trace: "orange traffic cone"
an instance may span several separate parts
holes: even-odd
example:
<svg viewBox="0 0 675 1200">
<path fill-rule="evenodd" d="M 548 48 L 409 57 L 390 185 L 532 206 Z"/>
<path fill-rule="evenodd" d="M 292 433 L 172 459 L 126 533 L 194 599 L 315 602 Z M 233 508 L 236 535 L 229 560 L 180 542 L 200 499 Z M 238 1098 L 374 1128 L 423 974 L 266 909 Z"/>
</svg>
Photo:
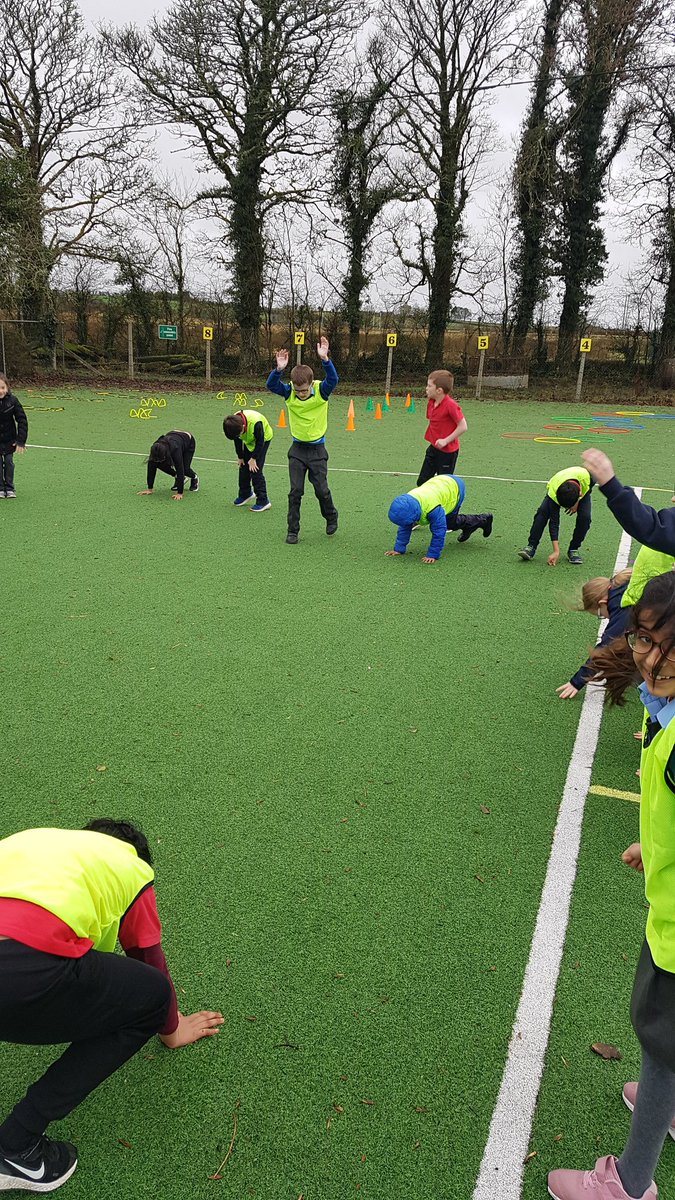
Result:
<svg viewBox="0 0 675 1200">
<path fill-rule="evenodd" d="M 348 414 L 348 422 L 346 428 L 346 432 L 355 432 L 355 425 L 354 418 L 353 414 Z"/>
<path fill-rule="evenodd" d="M 375 420 L 383 420 L 382 413 L 382 407 L 380 402 L 378 402 L 376 407 L 375 416 Z"/>
<path fill-rule="evenodd" d="M 354 418 L 355 414 L 354 402 L 352 398 L 349 403 L 348 410 L 348 418 Z"/>
<path fill-rule="evenodd" d="M 405 407 L 408 408 L 410 407 L 412 398 L 410 392 L 408 392 L 406 396 Z"/>
<path fill-rule="evenodd" d="M 287 425 L 285 413 L 285 410 L 282 406 L 279 419 L 277 426 L 279 428 L 286 428 Z"/>
</svg>

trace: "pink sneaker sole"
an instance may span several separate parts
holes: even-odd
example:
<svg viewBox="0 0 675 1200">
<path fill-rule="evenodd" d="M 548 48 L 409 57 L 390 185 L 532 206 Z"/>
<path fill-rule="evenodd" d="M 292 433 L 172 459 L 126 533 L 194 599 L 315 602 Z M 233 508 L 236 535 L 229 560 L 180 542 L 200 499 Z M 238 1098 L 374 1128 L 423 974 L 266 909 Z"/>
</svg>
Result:
<svg viewBox="0 0 675 1200">
<path fill-rule="evenodd" d="M 633 1113 L 638 1087 L 638 1083 L 626 1083 L 622 1091 L 622 1097 L 625 1104 L 628 1109 Z M 675 1142 L 675 1122 L 669 1127 L 669 1135 Z"/>
</svg>

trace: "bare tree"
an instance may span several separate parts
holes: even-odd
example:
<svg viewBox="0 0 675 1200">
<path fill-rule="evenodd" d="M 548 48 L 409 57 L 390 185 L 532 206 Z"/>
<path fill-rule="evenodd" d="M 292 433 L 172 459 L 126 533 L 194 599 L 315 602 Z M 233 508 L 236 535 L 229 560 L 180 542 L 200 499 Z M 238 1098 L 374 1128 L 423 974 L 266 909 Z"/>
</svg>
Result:
<svg viewBox="0 0 675 1200">
<path fill-rule="evenodd" d="M 17 269 L 17 290 L 21 311 L 26 318 L 41 319 L 50 311 L 49 280 L 55 265 L 67 255 L 95 252 L 95 241 L 110 214 L 145 185 L 145 169 L 138 165 L 136 140 L 138 117 L 126 103 L 126 84 L 112 67 L 100 43 L 83 32 L 83 22 L 74 0 L 4 0 L 0 14 L 0 41 L 2 45 L 3 68 L 0 83 L 0 155 L 13 162 L 22 179 L 24 190 Z"/>
<path fill-rule="evenodd" d="M 315 106 L 327 86 L 325 75 L 351 32 L 354 0 L 219 0 L 176 0 L 165 20 L 152 22 L 147 35 L 132 27 L 106 34 L 109 46 L 142 84 L 150 109 L 158 117 L 181 127 L 218 176 L 212 187 L 204 187 L 200 196 L 211 199 L 226 223 L 232 250 L 232 273 L 235 311 L 241 332 L 241 368 L 248 372 L 257 371 L 264 268 L 264 224 L 267 213 L 295 191 L 303 191 L 303 180 L 285 178 L 285 172 L 296 170 L 291 157 L 310 150 Z"/>
<path fill-rule="evenodd" d="M 411 254 L 399 243 L 405 262 L 416 271 L 429 292 L 429 330 L 426 361 L 430 367 L 442 362 L 444 339 L 451 302 L 459 274 L 462 247 L 465 240 L 464 212 L 489 145 L 485 94 L 505 80 L 514 62 L 523 16 L 523 0 L 384 0 L 384 9 L 398 45 L 399 87 L 402 110 L 401 143 L 408 151 L 408 171 L 418 186 L 420 199 L 415 229 L 416 246 Z"/>
</svg>

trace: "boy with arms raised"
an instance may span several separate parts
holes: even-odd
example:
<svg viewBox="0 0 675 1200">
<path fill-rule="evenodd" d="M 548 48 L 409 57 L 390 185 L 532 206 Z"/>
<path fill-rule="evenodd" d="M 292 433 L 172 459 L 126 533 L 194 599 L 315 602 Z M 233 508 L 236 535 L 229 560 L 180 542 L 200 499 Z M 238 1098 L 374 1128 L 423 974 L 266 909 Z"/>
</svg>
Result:
<svg viewBox="0 0 675 1200">
<path fill-rule="evenodd" d="M 328 454 L 325 444 L 328 414 L 327 400 L 339 381 L 334 365 L 329 357 L 329 341 L 323 336 L 317 346 L 317 352 L 324 365 L 324 380 L 320 383 L 314 380 L 312 369 L 307 364 L 299 364 L 293 367 L 290 374 L 290 384 L 283 383 L 280 377 L 288 365 L 289 355 L 286 349 L 276 350 L 276 368 L 270 374 L 266 383 L 268 390 L 282 397 L 287 404 L 292 442 L 288 452 L 290 481 L 287 544 L 297 544 L 300 524 L 300 509 L 307 473 L 317 497 L 328 535 L 333 535 L 338 529 L 338 516 L 327 481 Z"/>
</svg>

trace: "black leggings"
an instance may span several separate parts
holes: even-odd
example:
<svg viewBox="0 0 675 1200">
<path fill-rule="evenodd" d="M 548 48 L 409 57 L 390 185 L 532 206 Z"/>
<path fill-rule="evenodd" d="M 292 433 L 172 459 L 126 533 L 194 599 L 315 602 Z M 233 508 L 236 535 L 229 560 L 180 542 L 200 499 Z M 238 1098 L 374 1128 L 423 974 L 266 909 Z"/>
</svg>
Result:
<svg viewBox="0 0 675 1200">
<path fill-rule="evenodd" d="M 12 940 L 0 941 L 0 1041 L 32 1045 L 70 1043 L 60 1056 L 30 1088 L 0 1127 L 0 1147 L 15 1153 L 30 1146 L 52 1121 L 66 1116 L 94 1089 L 136 1053 L 150 1037 L 164 1026 L 171 998 L 171 984 L 159 970 L 128 957 L 90 950 L 81 958 L 66 958 L 44 953 Z"/>
</svg>

